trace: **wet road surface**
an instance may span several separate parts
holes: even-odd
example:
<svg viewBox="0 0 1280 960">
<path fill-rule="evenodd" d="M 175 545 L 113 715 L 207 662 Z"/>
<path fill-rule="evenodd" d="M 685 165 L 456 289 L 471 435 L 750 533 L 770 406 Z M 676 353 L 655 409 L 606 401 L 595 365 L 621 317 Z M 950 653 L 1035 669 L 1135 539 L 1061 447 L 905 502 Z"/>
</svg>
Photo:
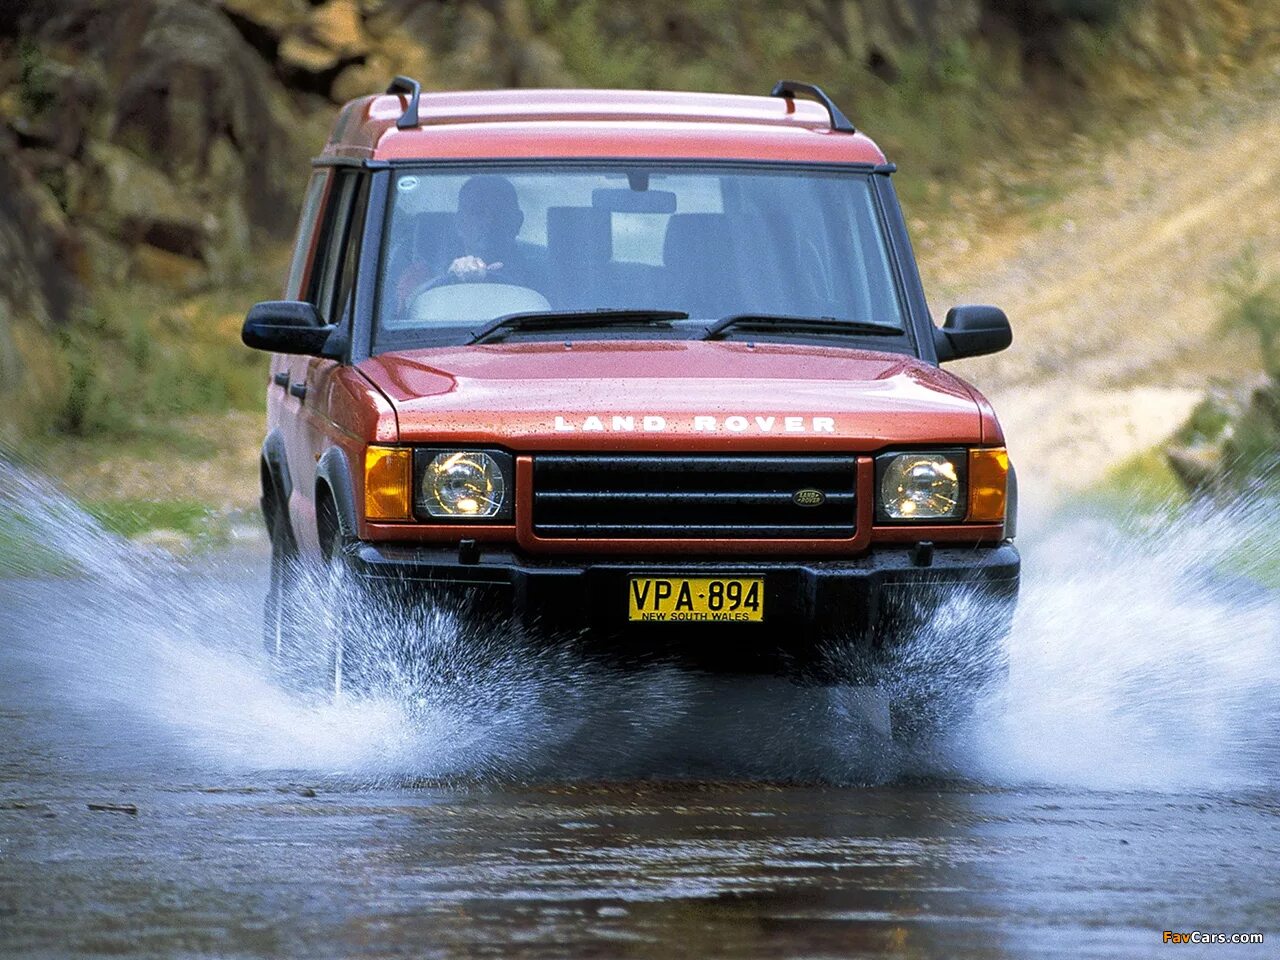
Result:
<svg viewBox="0 0 1280 960">
<path fill-rule="evenodd" d="M 1128 658 L 1113 686 L 1080 690 L 1097 669 L 1116 671 L 1114 639 L 1082 652 L 1076 631 L 1091 631 L 1079 596 L 1029 592 L 1045 618 L 1076 612 L 1052 650 L 1027 640 L 1036 661 L 1014 665 L 1013 694 L 949 765 L 918 768 L 840 731 L 840 718 L 752 700 L 733 704 L 718 735 L 694 700 L 710 694 L 666 673 L 612 684 L 591 675 L 543 690 L 535 680 L 504 687 L 466 719 L 383 707 L 300 703 L 263 676 L 255 652 L 262 557 L 238 553 L 190 570 L 159 571 L 101 551 L 95 576 L 0 581 L 0 955 L 61 956 L 1008 957 L 1280 956 L 1280 793 L 1276 785 L 1275 611 L 1269 601 L 1215 609 L 1212 594 L 1165 616 L 1220 624 L 1231 659 L 1190 661 L 1168 620 L 1154 655 Z M 1172 947 L 1160 942 L 1162 930 L 1266 934 L 1265 945 Z M 1046 707 L 1059 683 L 1074 691 Z M 1118 596 L 1111 621 L 1133 604 Z M 1218 705 L 1206 715 L 1197 688 Z M 669 725 L 673 712 L 698 722 Z M 1044 632 L 1034 618 L 1018 630 Z"/>
</svg>

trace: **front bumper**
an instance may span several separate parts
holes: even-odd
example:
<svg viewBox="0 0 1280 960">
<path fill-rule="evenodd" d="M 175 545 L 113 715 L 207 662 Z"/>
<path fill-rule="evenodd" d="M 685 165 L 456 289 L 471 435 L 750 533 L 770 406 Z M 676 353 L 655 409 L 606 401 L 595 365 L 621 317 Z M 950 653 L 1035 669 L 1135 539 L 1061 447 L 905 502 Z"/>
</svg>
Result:
<svg viewBox="0 0 1280 960">
<path fill-rule="evenodd" d="M 372 584 L 416 588 L 479 589 L 486 594 L 486 608 L 539 628 L 545 635 L 592 636 L 601 648 L 630 656 L 677 657 L 707 667 L 775 671 L 781 659 L 793 664 L 810 661 L 834 641 L 878 648 L 929 621 L 938 609 L 963 598 L 959 620 L 974 620 L 998 642 L 1007 631 L 1019 585 L 1020 557 L 1011 541 L 992 546 L 937 546 L 926 567 L 919 553 L 906 546 L 882 546 L 850 559 L 826 560 L 758 558 L 722 560 L 659 558 L 624 561 L 606 558 L 535 557 L 507 549 L 485 549 L 474 562 L 461 562 L 457 547 L 360 542 L 352 557 L 354 568 Z M 634 576 L 760 576 L 765 582 L 764 624 L 628 623 L 627 616 L 629 579 Z"/>
</svg>

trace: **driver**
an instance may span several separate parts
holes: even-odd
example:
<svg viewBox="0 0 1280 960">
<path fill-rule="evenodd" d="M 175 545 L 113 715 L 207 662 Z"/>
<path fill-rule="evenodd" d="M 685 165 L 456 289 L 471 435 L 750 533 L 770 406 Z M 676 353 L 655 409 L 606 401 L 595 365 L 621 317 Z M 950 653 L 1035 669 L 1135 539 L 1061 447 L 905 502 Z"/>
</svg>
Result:
<svg viewBox="0 0 1280 960">
<path fill-rule="evenodd" d="M 464 183 L 459 192 L 456 224 L 464 254 L 451 261 L 443 281 L 486 281 L 527 285 L 528 267 L 515 239 L 524 221 L 524 215 L 519 205 L 516 190 L 509 180 L 499 175 L 488 174 L 473 176 Z"/>
</svg>

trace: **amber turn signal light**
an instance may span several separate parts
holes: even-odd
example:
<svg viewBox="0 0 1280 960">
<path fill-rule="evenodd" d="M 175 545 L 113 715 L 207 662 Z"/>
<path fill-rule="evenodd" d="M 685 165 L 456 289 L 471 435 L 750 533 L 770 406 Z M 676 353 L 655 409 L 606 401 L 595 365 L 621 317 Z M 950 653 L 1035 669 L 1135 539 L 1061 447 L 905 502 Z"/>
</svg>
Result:
<svg viewBox="0 0 1280 960">
<path fill-rule="evenodd" d="M 967 518 L 968 522 L 1002 523 L 1005 518 L 1009 461 L 1007 450 L 1003 447 L 971 449 L 969 453 L 969 513 Z"/>
<path fill-rule="evenodd" d="M 366 519 L 373 521 L 402 521 L 412 519 L 411 496 L 412 451 L 406 448 L 370 446 L 366 449 L 364 494 Z"/>
</svg>

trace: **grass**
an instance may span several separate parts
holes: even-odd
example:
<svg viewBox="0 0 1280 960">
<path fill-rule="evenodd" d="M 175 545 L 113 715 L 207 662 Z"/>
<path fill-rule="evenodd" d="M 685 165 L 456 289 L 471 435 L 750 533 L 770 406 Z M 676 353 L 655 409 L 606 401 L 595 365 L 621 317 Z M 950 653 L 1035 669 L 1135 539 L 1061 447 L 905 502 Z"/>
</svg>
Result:
<svg viewBox="0 0 1280 960">
<path fill-rule="evenodd" d="M 268 356 L 242 346 L 239 332 L 248 307 L 259 300 L 275 296 L 289 256 L 287 244 L 264 244 L 255 250 L 258 260 L 253 276 L 182 295 L 160 284 L 137 281 L 94 287 L 88 300 L 57 325 L 43 326 L 15 317 L 11 337 L 22 376 L 0 385 L 4 411 L 0 418 L 0 440 L 22 447 L 73 440 L 130 443 L 137 440 L 182 444 L 181 433 L 167 428 L 175 421 L 192 416 L 261 409 Z"/>
<path fill-rule="evenodd" d="M 75 571 L 74 563 L 41 540 L 37 531 L 17 518 L 0 513 L 0 578 L 17 578 L 43 576 L 65 576 Z"/>
<path fill-rule="evenodd" d="M 129 539 L 136 539 L 162 531 L 171 535 L 159 539 L 156 545 L 180 554 L 196 553 L 219 548 L 229 544 L 233 516 L 195 500 L 115 498 L 75 504 L 108 534 Z M 83 515 L 70 509 L 63 516 L 33 519 L 0 511 L 0 578 L 42 576 L 67 576 L 76 573 L 77 564 L 53 544 L 47 525 L 54 523 L 74 523 Z M 86 524 L 84 534 L 91 542 L 102 535 Z"/>
<path fill-rule="evenodd" d="M 1248 530 L 1236 538 L 1226 550 L 1215 568 L 1221 572 L 1245 578 L 1271 590 L 1280 590 L 1280 558 L 1277 554 L 1276 544 L 1280 541 L 1280 520 L 1274 512 L 1267 512 L 1264 517 L 1258 510 L 1250 510 L 1249 515 L 1251 521 Z"/>
<path fill-rule="evenodd" d="M 157 288 L 134 288 L 129 291 L 100 290 L 90 311 L 59 333 L 58 346 L 68 377 L 53 420 L 57 432 L 72 437 L 124 437 L 161 431 L 170 419 L 187 415 L 251 408 L 261 403 L 267 356 L 242 347 L 238 339 L 245 309 L 255 296 L 229 291 L 202 295 L 175 302 L 171 294 Z"/>
<path fill-rule="evenodd" d="M 1130 458 L 1113 468 L 1102 480 L 1073 503 L 1099 512 L 1126 534 L 1141 536 L 1162 532 L 1183 523 L 1200 523 L 1206 519 L 1198 510 L 1222 511 L 1222 539 L 1212 544 L 1201 560 L 1205 568 L 1224 575 L 1243 578 L 1271 590 L 1280 590 L 1280 512 L 1267 507 L 1280 496 L 1280 492 L 1239 495 L 1238 499 L 1216 503 L 1191 499 L 1168 466 L 1162 447 L 1156 447 Z"/>
<path fill-rule="evenodd" d="M 31 374 L 21 395 L 6 394 L 0 422 L 0 453 L 23 472 L 56 479 L 59 494 L 94 518 L 109 533 L 135 539 L 154 531 L 172 531 L 175 536 L 160 543 L 182 553 L 213 548 L 228 542 L 232 516 L 254 508 L 268 356 L 240 344 L 239 331 L 247 306 L 271 294 L 284 270 L 285 249 L 264 252 L 258 275 L 244 283 L 179 296 L 163 287 L 135 283 L 125 287 L 95 289 L 90 303 L 64 326 L 28 339 L 27 368 Z M 6 513 L 0 499 L 0 576 L 53 575 L 71 572 L 73 565 L 48 544 L 48 531 Z"/>
<path fill-rule="evenodd" d="M 128 538 L 135 538 L 150 531 L 161 530 L 174 531 L 202 546 L 213 546 L 225 543 L 229 532 L 229 524 L 225 515 L 211 509 L 206 503 L 188 500 L 114 499 L 85 503 L 83 508 L 109 532 Z"/>
<path fill-rule="evenodd" d="M 1102 480 L 1079 497 L 1077 503 L 1100 512 L 1125 528 L 1145 527 L 1152 519 L 1171 518 L 1189 503 L 1189 497 L 1170 468 L 1164 455 L 1163 447 L 1156 447 L 1126 459 L 1109 470 Z"/>
</svg>

